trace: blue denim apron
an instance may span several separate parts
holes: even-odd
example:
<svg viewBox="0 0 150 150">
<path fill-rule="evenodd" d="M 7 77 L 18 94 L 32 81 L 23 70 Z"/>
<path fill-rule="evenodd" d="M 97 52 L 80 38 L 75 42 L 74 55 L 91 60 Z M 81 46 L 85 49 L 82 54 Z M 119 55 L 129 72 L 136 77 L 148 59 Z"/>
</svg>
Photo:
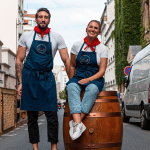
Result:
<svg viewBox="0 0 150 150">
<path fill-rule="evenodd" d="M 98 87 L 99 91 L 101 91 L 104 85 L 104 78 L 102 77 L 98 79 L 97 79 L 85 84 L 79 84 L 78 81 L 84 79 L 84 78 L 88 78 L 94 75 L 99 72 L 99 67 L 97 63 L 97 59 L 95 50 L 94 52 L 88 52 L 82 51 L 82 49 L 84 45 L 84 42 L 76 58 L 75 75 L 67 82 L 67 86 L 68 84 L 73 82 L 83 86 L 84 87 L 85 87 L 90 84 L 94 84 Z M 96 46 L 95 49 L 96 51 Z"/>
<path fill-rule="evenodd" d="M 39 41 L 35 40 L 36 34 L 36 32 L 35 32 L 32 44 L 28 55 L 24 64 L 24 66 L 22 76 L 22 89 L 21 104 L 21 108 L 22 110 L 33 111 L 57 111 L 57 101 L 56 86 L 55 79 L 51 70 L 53 69 L 53 63 L 52 48 L 50 40 L 50 34 L 48 34 L 49 40 L 49 42 L 43 41 Z"/>
</svg>

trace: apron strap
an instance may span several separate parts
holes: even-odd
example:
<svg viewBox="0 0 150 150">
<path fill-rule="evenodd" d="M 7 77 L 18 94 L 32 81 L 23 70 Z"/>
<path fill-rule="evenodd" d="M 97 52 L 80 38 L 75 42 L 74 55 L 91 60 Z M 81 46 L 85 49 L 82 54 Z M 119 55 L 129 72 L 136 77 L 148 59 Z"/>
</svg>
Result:
<svg viewBox="0 0 150 150">
<path fill-rule="evenodd" d="M 81 47 L 79 52 L 82 51 L 83 45 L 84 47 L 85 41 Z M 96 50 L 96 46 L 94 46 L 95 49 L 94 53 Z"/>
<path fill-rule="evenodd" d="M 34 34 L 33 42 L 34 41 L 36 36 L 36 31 Z"/>
<path fill-rule="evenodd" d="M 49 43 L 51 42 L 50 37 L 50 33 L 48 33 Z"/>
<path fill-rule="evenodd" d="M 81 47 L 79 52 L 82 51 L 83 45 L 84 47 L 85 42 L 84 42 Z"/>
</svg>

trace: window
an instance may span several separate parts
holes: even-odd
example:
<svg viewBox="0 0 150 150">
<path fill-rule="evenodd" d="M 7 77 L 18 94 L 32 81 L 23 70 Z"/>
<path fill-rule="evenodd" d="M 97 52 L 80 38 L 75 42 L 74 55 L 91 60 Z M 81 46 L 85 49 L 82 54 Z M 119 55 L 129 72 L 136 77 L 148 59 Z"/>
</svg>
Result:
<svg viewBox="0 0 150 150">
<path fill-rule="evenodd" d="M 32 20 L 28 20 L 28 25 L 31 25 L 32 27 Z"/>
<path fill-rule="evenodd" d="M 37 24 L 35 20 L 34 19 L 33 24 L 34 27 L 38 25 Z"/>
<path fill-rule="evenodd" d="M 133 72 L 132 75 L 132 83 L 134 83 L 138 81 L 140 77 L 140 73 L 142 64 L 142 61 L 140 61 L 136 63 L 133 67 L 131 71 Z"/>
<path fill-rule="evenodd" d="M 149 55 L 142 60 L 142 65 L 140 74 L 140 78 L 146 77 L 149 76 L 150 60 L 150 55 Z"/>
<path fill-rule="evenodd" d="M 64 82 L 66 82 L 66 78 L 64 78 Z"/>
</svg>

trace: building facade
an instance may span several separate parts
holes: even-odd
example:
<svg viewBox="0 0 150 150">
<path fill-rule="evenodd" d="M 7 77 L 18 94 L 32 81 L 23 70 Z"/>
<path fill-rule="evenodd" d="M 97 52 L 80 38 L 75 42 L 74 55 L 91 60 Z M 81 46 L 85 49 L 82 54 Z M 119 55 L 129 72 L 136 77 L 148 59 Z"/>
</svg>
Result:
<svg viewBox="0 0 150 150">
<path fill-rule="evenodd" d="M 16 77 L 15 66 L 16 58 L 16 54 L 8 48 L 3 47 L 2 49 L 1 58 L 1 70 L 0 70 L 2 82 L 1 87 L 12 89 L 16 89 Z"/>
<path fill-rule="evenodd" d="M 3 74 L 4 74 L 2 70 L 1 70 L 2 56 L 2 49 L 3 43 L 0 39 L 0 87 L 3 87 Z"/>
<path fill-rule="evenodd" d="M 142 3 L 142 10 L 143 10 L 142 14 L 142 18 L 143 26 L 145 29 L 145 34 L 144 38 L 146 41 L 146 45 L 150 44 L 150 0 L 143 0 Z"/>
<path fill-rule="evenodd" d="M 24 26 L 24 32 L 28 31 L 32 31 L 33 30 L 36 25 L 37 27 L 37 23 L 35 21 L 35 14 L 27 14 L 27 11 L 24 11 L 24 21 L 28 24 Z"/>
<path fill-rule="evenodd" d="M 15 54 L 17 50 L 17 45 L 19 37 L 20 37 L 23 32 L 23 27 L 22 23 L 24 22 L 23 15 L 23 8 L 24 0 L 12 0 L 14 1 L 7 0 L 3 0 L 5 1 L 1 2 L 0 9 L 0 19 L 4 21 L 0 21 L 0 39 L 3 41 L 4 47 L 9 47 Z"/>
<path fill-rule="evenodd" d="M 115 76 L 115 41 L 116 40 L 112 39 L 111 34 L 115 27 L 115 15 L 114 0 L 107 0 L 106 4 L 105 2 L 105 6 L 101 19 L 101 42 L 109 48 L 108 53 L 108 58 L 106 71 L 104 76 L 105 80 L 105 85 L 106 91 L 115 91 L 119 90 L 117 88 Z"/>
<path fill-rule="evenodd" d="M 64 90 L 66 86 L 66 84 L 69 80 L 68 76 L 67 75 L 66 70 L 64 66 L 56 65 L 55 64 L 52 71 L 55 77 L 57 92 L 57 98 L 58 102 L 62 100 L 59 98 L 59 92 Z"/>
</svg>

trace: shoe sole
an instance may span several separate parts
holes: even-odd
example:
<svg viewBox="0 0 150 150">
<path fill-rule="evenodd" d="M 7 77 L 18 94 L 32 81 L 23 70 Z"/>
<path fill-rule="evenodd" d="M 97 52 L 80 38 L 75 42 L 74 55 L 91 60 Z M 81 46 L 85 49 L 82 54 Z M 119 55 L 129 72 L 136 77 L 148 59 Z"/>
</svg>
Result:
<svg viewBox="0 0 150 150">
<path fill-rule="evenodd" d="M 73 120 L 72 119 L 69 123 L 70 128 L 73 126 L 72 123 Z"/>
<path fill-rule="evenodd" d="M 80 135 L 75 138 L 73 138 L 71 137 L 72 140 L 75 140 L 81 136 L 82 134 L 86 129 L 87 128 L 83 125 L 81 133 L 79 134 Z"/>
</svg>

